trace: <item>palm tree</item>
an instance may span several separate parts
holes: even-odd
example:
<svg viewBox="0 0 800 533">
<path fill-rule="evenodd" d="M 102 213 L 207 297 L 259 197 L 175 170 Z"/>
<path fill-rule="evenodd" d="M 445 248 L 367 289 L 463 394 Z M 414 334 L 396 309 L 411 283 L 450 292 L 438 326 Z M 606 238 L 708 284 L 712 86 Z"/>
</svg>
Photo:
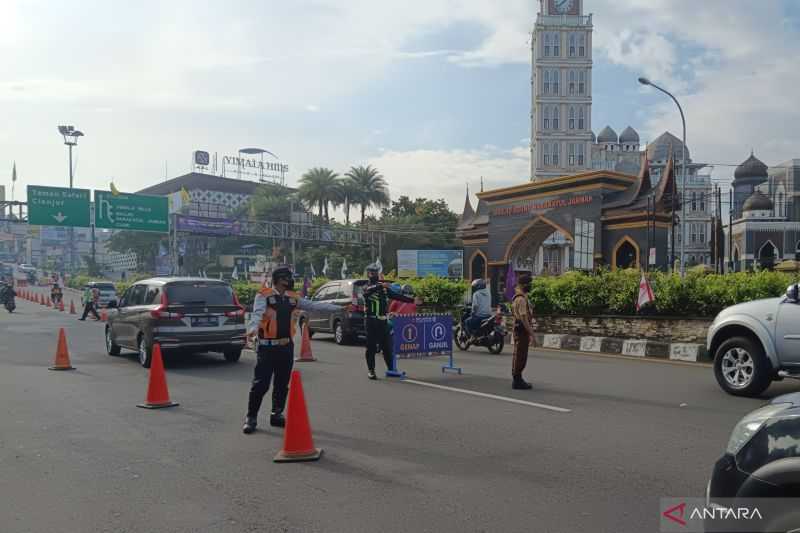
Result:
<svg viewBox="0 0 800 533">
<path fill-rule="evenodd" d="M 361 210 L 361 223 L 364 223 L 367 209 L 374 207 L 384 207 L 389 205 L 390 201 L 387 182 L 377 169 L 368 165 L 366 166 L 351 167 L 345 176 L 354 183 L 358 190 L 357 201 L 351 201 L 351 203 L 359 205 Z"/>
<path fill-rule="evenodd" d="M 310 208 L 317 207 L 319 217 L 329 221 L 329 204 L 336 206 L 340 204 L 340 191 L 339 186 L 340 180 L 337 174 L 331 170 L 326 168 L 312 168 L 301 177 L 298 194 L 301 200 Z"/>
<path fill-rule="evenodd" d="M 350 225 L 350 215 L 351 207 L 358 204 L 360 195 L 360 187 L 354 180 L 348 177 L 340 181 L 339 186 L 339 191 L 340 199 L 344 207 L 344 213 L 347 225 Z"/>
</svg>

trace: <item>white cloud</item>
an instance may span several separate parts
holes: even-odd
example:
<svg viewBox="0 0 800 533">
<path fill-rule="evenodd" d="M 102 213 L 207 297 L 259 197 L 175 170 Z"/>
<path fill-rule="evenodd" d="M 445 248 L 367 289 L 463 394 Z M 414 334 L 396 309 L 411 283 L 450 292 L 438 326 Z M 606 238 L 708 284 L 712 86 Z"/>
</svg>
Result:
<svg viewBox="0 0 800 533">
<path fill-rule="evenodd" d="M 490 149 L 472 150 L 435 150 L 387 151 L 378 156 L 371 158 L 368 162 L 380 170 L 389 182 L 392 199 L 396 199 L 400 196 L 423 197 L 434 199 L 444 198 L 453 210 L 460 212 L 463 205 L 467 183 L 472 193 L 479 191 L 482 177 L 487 189 L 497 188 L 522 183 L 528 180 L 529 168 L 528 152 L 526 148 L 519 147 L 509 150 Z M 475 199 L 473 195 L 472 201 L 474 206 Z"/>
<path fill-rule="evenodd" d="M 305 106 L 306 111 L 314 113 L 319 111 L 320 110 L 319 106 L 313 104 L 309 104 Z"/>
</svg>

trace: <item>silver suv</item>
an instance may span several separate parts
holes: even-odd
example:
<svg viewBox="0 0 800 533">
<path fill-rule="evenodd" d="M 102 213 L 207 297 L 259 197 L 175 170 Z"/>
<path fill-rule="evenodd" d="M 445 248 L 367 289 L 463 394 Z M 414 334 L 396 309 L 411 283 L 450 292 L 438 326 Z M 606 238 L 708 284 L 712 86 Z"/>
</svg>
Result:
<svg viewBox="0 0 800 533">
<path fill-rule="evenodd" d="M 785 297 L 752 301 L 727 308 L 718 314 L 708 331 L 707 342 L 709 352 L 714 358 L 714 372 L 719 385 L 729 394 L 741 396 L 759 396 L 773 381 L 785 378 L 800 378 L 800 285 L 794 284 L 787 289 Z"/>
</svg>

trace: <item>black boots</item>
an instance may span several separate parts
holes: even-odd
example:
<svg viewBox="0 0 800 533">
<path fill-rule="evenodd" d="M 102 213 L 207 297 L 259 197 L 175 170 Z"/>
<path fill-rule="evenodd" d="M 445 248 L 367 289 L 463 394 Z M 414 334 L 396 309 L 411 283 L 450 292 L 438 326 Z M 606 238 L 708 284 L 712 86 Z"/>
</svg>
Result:
<svg viewBox="0 0 800 533">
<path fill-rule="evenodd" d="M 248 416 L 245 421 L 242 430 L 244 434 L 250 434 L 256 431 L 257 423 L 257 418 Z M 281 413 L 272 413 L 270 417 L 270 425 L 273 427 L 277 427 L 284 428 L 286 424 L 284 415 Z"/>
<path fill-rule="evenodd" d="M 248 416 L 243 427 L 243 434 L 249 434 L 253 433 L 256 429 L 257 423 L 257 418 Z"/>
<path fill-rule="evenodd" d="M 524 380 L 521 375 L 516 375 L 518 376 L 513 376 L 512 389 L 519 390 L 528 390 L 532 389 L 532 385 Z"/>
<path fill-rule="evenodd" d="M 377 378 L 377 377 L 374 370 L 369 370 L 368 373 L 368 378 L 371 380 L 376 380 Z"/>
</svg>

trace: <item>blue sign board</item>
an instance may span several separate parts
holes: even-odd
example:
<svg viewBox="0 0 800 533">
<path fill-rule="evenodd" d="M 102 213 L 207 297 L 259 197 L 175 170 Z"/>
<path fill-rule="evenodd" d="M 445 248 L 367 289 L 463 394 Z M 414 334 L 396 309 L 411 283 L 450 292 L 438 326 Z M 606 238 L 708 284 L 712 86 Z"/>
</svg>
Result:
<svg viewBox="0 0 800 533">
<path fill-rule="evenodd" d="M 463 250 L 398 250 L 398 276 L 402 278 L 411 277 L 425 277 L 431 275 L 446 278 L 463 278 Z"/>
<path fill-rule="evenodd" d="M 393 350 L 398 358 L 416 358 L 441 355 L 451 355 L 453 342 L 453 327 L 451 315 L 406 315 L 393 318 L 394 341 Z"/>
</svg>

